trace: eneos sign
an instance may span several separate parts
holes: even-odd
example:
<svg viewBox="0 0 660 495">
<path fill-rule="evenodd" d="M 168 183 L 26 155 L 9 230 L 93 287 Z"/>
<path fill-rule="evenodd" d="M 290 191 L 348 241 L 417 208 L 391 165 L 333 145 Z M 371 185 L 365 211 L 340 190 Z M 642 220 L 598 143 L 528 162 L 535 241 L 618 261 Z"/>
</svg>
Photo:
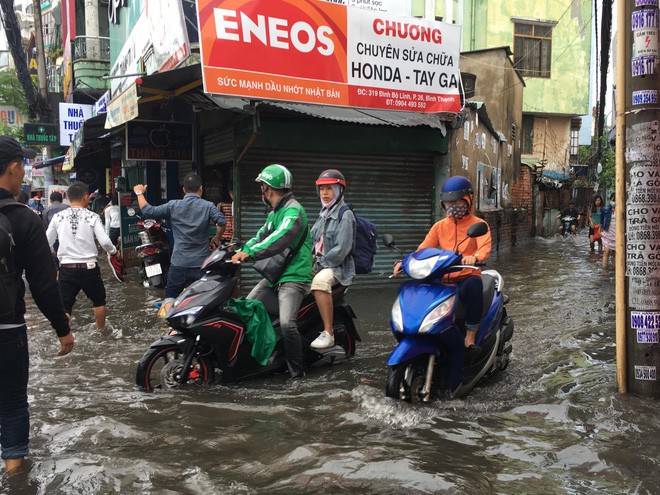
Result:
<svg viewBox="0 0 660 495">
<path fill-rule="evenodd" d="M 460 27 L 443 23 L 365 10 L 317 0 L 198 0 L 198 16 L 200 24 L 204 85 L 206 93 L 252 98 L 368 108 L 430 112 L 460 112 L 459 79 Z"/>
</svg>

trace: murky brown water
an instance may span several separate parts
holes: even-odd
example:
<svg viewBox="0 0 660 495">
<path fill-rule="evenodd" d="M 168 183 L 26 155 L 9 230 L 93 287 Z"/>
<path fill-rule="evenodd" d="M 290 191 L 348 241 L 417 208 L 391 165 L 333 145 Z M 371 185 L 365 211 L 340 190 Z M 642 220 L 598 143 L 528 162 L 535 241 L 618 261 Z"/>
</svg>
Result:
<svg viewBox="0 0 660 495">
<path fill-rule="evenodd" d="M 152 306 L 159 293 L 146 290 L 135 282 L 123 288 L 108 280 L 110 318 L 119 333 L 105 340 L 82 328 L 93 321 L 88 302 L 78 304 L 76 352 L 64 358 L 55 358 L 55 336 L 32 305 L 30 321 L 31 369 L 30 396 L 32 421 L 30 473 L 2 482 L 0 493 L 83 494 L 375 493 L 522 494 L 660 493 L 660 403 L 615 392 L 613 273 L 601 271 L 598 256 L 588 254 L 586 236 L 574 243 L 542 239 L 499 256 L 489 264 L 503 273 L 516 330 L 511 364 L 504 374 L 476 388 L 468 398 L 415 407 L 384 398 L 385 362 L 394 342 L 387 325 L 394 291 L 353 291 L 348 297 L 358 315 L 363 342 L 352 362 L 310 372 L 306 380 L 288 386 L 282 376 L 233 386 L 218 386 L 151 394 L 133 388 L 136 362 L 160 330 Z"/>
</svg>

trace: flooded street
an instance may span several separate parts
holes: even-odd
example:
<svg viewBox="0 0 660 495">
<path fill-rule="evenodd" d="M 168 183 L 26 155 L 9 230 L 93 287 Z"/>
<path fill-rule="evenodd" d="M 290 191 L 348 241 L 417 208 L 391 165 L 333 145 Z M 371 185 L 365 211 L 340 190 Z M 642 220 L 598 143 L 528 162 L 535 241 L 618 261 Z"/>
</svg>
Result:
<svg viewBox="0 0 660 495">
<path fill-rule="evenodd" d="M 91 304 L 79 297 L 76 321 L 76 347 L 71 355 L 56 359 L 56 337 L 34 306 L 30 305 L 31 376 L 30 380 L 31 440 L 30 473 L 2 480 L 1 494 L 99 494 L 374 493 L 523 494 L 660 494 L 660 420 L 658 402 L 615 393 L 614 272 L 601 270 L 599 255 L 589 254 L 585 232 L 575 242 L 544 238 L 494 257 L 487 267 L 501 271 L 510 300 L 508 311 L 515 323 L 511 364 L 503 374 L 482 383 L 466 399 L 438 402 L 420 408 L 385 398 L 386 359 L 395 342 L 389 329 L 389 311 L 395 296 L 395 289 L 352 291 L 346 297 L 356 311 L 362 342 L 351 362 L 310 371 L 307 379 L 290 384 L 281 376 L 229 386 L 221 385 L 148 394 L 133 387 L 137 360 L 161 332 L 153 303 L 161 292 L 142 288 L 133 272 L 125 288 L 106 277 L 109 298 L 108 313 L 117 333 L 104 339 L 85 328 L 92 322 Z"/>
</svg>

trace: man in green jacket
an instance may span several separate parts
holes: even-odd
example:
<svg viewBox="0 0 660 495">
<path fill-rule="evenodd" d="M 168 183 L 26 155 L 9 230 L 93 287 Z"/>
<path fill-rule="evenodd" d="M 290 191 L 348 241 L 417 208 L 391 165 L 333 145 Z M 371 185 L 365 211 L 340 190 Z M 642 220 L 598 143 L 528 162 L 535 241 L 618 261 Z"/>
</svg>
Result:
<svg viewBox="0 0 660 495">
<path fill-rule="evenodd" d="M 302 341 L 297 325 L 297 314 L 304 296 L 309 292 L 312 276 L 312 260 L 311 243 L 306 212 L 292 194 L 292 176 L 289 170 L 282 165 L 274 164 L 264 168 L 255 180 L 260 183 L 263 201 L 271 210 L 268 215 L 264 226 L 232 258 L 232 262 L 237 263 L 250 259 L 257 261 L 268 258 L 283 252 L 288 248 L 294 250 L 300 246 L 276 282 L 271 284 L 264 278 L 256 285 L 246 298 L 261 300 L 269 313 L 279 315 L 288 368 L 292 378 L 304 378 Z"/>
</svg>

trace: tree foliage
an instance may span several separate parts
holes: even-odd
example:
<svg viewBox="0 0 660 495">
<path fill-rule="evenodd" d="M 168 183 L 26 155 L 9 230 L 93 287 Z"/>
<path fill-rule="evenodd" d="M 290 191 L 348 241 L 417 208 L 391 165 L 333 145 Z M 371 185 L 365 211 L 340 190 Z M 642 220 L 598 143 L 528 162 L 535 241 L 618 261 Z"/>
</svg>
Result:
<svg viewBox="0 0 660 495">
<path fill-rule="evenodd" d="M 0 105 L 11 106 L 16 107 L 22 114 L 27 115 L 28 113 L 28 107 L 26 101 L 25 94 L 22 86 L 18 80 L 14 71 L 12 70 L 9 70 L 0 72 Z"/>
<path fill-rule="evenodd" d="M 601 162 L 602 170 L 600 174 L 597 174 L 596 179 L 602 189 L 608 190 L 614 187 L 616 164 L 615 152 L 614 147 L 608 144 L 606 136 L 601 136 L 600 142 L 602 153 Z M 597 171 L 597 160 L 598 148 L 594 145 L 585 146 L 579 146 L 578 157 L 578 163 L 589 165 L 591 170 Z"/>
<path fill-rule="evenodd" d="M 16 126 L 11 126 L 4 123 L 0 121 L 0 135 L 7 135 L 12 137 L 21 142 L 24 140 L 24 131 L 22 127 Z"/>
<path fill-rule="evenodd" d="M 27 57 L 22 44 L 20 26 L 15 11 L 14 4 L 14 0 L 0 0 L 0 8 L 3 24 L 8 45 L 16 70 L 18 80 L 22 87 L 24 92 L 30 118 L 37 118 L 43 122 L 49 122 L 51 117 L 49 104 L 39 93 L 35 87 L 30 76 L 27 64 Z"/>
</svg>

